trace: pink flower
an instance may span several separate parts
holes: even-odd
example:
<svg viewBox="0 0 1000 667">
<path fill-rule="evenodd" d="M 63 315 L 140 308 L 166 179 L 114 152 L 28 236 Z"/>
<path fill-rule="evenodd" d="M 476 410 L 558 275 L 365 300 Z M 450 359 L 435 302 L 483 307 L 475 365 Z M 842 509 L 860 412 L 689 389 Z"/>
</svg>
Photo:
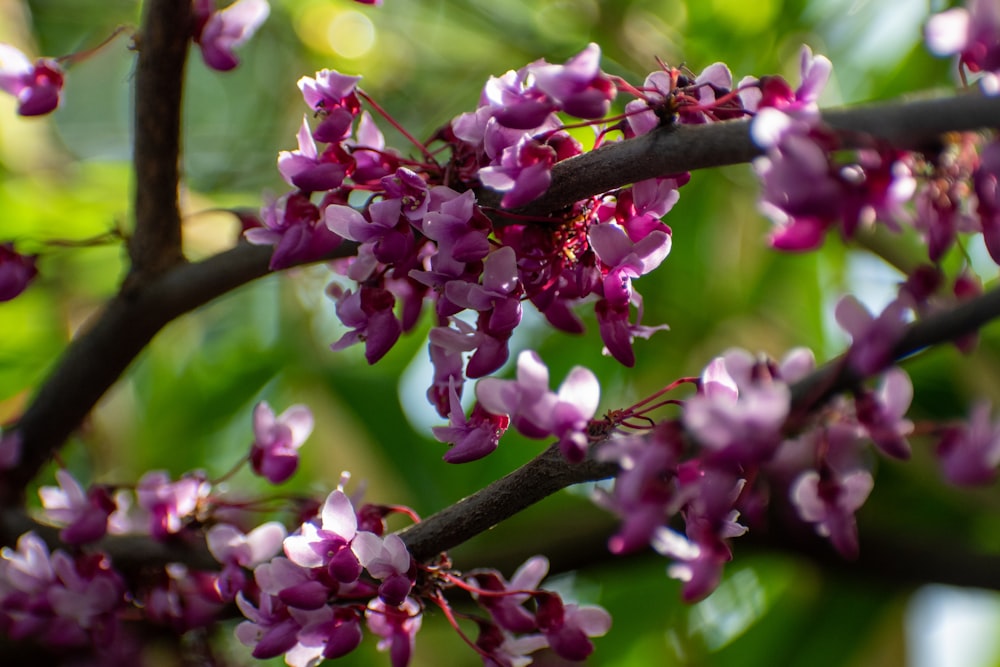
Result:
<svg viewBox="0 0 1000 667">
<path fill-rule="evenodd" d="M 611 625 L 611 616 L 603 608 L 596 606 L 579 606 L 575 604 L 564 604 L 559 596 L 553 593 L 544 592 L 536 596 L 538 607 L 536 614 L 537 623 L 555 653 L 566 660 L 578 661 L 586 659 L 593 651 L 593 645 L 589 638 L 606 634 Z"/>
<path fill-rule="evenodd" d="M 937 454 L 945 480 L 957 485 L 983 485 L 992 483 L 997 478 L 997 467 L 1000 463 L 1000 422 L 993 422 L 990 418 L 990 406 L 988 402 L 980 402 L 973 407 L 968 424 L 946 428 L 937 449 Z"/>
<path fill-rule="evenodd" d="M 402 604 L 397 607 L 388 606 L 381 598 L 375 598 L 369 602 L 365 617 L 369 630 L 382 638 L 377 645 L 378 650 L 383 651 L 388 650 L 392 667 L 406 667 L 412 655 L 416 634 L 421 627 L 422 617 L 420 606 L 411 598 L 406 598 Z"/>
<path fill-rule="evenodd" d="M 491 414 L 476 403 L 470 416 L 466 418 L 453 380 L 449 389 L 450 410 L 449 415 L 449 426 L 431 428 L 434 435 L 439 441 L 455 445 L 442 457 L 448 463 L 462 463 L 477 460 L 493 452 L 497 447 L 500 438 L 506 430 L 509 423 L 509 418 Z"/>
<path fill-rule="evenodd" d="M 52 112 L 59 104 L 64 80 L 62 68 L 55 59 L 41 59 L 32 64 L 22 52 L 10 45 L 0 43 L 0 89 L 16 97 L 18 101 L 18 114 L 24 116 L 43 115 Z"/>
<path fill-rule="evenodd" d="M 38 273 L 36 266 L 36 256 L 23 255 L 16 252 L 12 243 L 0 244 L 0 302 L 12 300 L 23 292 Z"/>
<path fill-rule="evenodd" d="M 277 417 L 266 402 L 261 402 L 254 408 L 253 425 L 255 439 L 251 449 L 250 460 L 254 472 L 266 478 L 273 484 L 278 484 L 288 479 L 296 471 L 299 459 L 297 451 L 308 437 L 313 428 L 313 417 L 309 408 L 303 405 L 293 405 Z"/>
<path fill-rule="evenodd" d="M 535 351 L 522 351 L 517 360 L 517 380 L 503 380 L 488 378 L 479 381 L 476 387 L 477 398 L 486 409 L 494 414 L 510 416 L 511 422 L 518 431 L 529 438 L 542 438 L 553 435 L 559 438 L 560 449 L 568 460 L 578 462 L 585 458 L 589 440 L 585 429 L 597 410 L 600 389 L 597 379 L 591 371 L 579 366 L 573 368 L 556 393 L 548 390 L 549 378 L 548 370 Z"/>
<path fill-rule="evenodd" d="M 276 246 L 268 267 L 272 270 L 280 270 L 302 262 L 314 261 L 322 257 L 340 245 L 343 239 L 331 231 L 322 223 L 319 208 L 310 201 L 307 194 L 297 191 L 285 195 L 265 205 L 261 211 L 263 227 L 254 227 L 244 231 L 244 236 L 251 244 Z"/>
<path fill-rule="evenodd" d="M 791 499 L 803 520 L 816 524 L 816 530 L 821 536 L 828 537 L 835 548 L 844 556 L 850 558 L 856 557 L 858 552 L 857 529 L 854 513 L 863 505 L 873 486 L 872 474 L 865 470 L 855 470 L 841 475 L 828 468 L 824 468 L 824 472 L 808 471 L 799 476 L 791 488 Z"/>
<path fill-rule="evenodd" d="M 60 532 L 60 539 L 70 544 L 77 544 L 99 540 L 107 531 L 109 516 L 116 510 L 116 504 L 104 487 L 94 486 L 87 493 L 66 469 L 60 469 L 55 473 L 59 487 L 40 487 L 38 491 L 47 517 L 58 525 L 64 526 Z"/>
<path fill-rule="evenodd" d="M 277 163 L 278 169 L 282 176 L 290 185 L 306 192 L 313 192 L 331 190 L 341 186 L 347 173 L 347 165 L 340 162 L 335 151 L 326 151 L 323 155 L 319 155 L 306 118 L 304 118 L 297 136 L 299 149 L 295 151 L 282 151 L 278 153 Z"/>
<path fill-rule="evenodd" d="M 603 295 L 615 308 L 626 307 L 633 299 L 632 280 L 655 270 L 669 254 L 671 246 L 671 236 L 663 231 L 652 231 L 635 244 L 620 225 L 612 224 L 599 224 L 591 226 L 588 235 L 590 245 L 607 269 L 603 279 Z"/>
<path fill-rule="evenodd" d="M 209 492 L 210 486 L 203 477 L 190 474 L 183 476 L 177 481 L 172 483 L 168 474 L 163 471 L 149 471 L 138 481 L 136 494 L 139 506 L 146 510 L 150 516 L 149 531 L 155 539 L 162 539 L 183 529 L 185 520 L 191 517 L 197 508 L 199 503 Z"/>
<path fill-rule="evenodd" d="M 909 306 L 901 299 L 893 300 L 876 319 L 855 297 L 849 295 L 842 298 L 836 305 L 835 316 L 837 323 L 852 336 L 852 345 L 848 354 L 848 359 L 855 370 L 864 375 L 869 375 L 879 372 L 891 363 L 893 350 L 905 331 L 906 324 L 905 317 Z"/>
<path fill-rule="evenodd" d="M 357 292 L 330 290 L 336 301 L 336 312 L 344 326 L 353 327 L 331 346 L 331 350 L 340 350 L 360 342 L 365 343 L 365 357 L 369 364 L 373 364 L 383 357 L 397 341 L 402 331 L 402 326 L 393 313 L 395 298 L 391 292 L 382 288 L 362 286 Z"/>
<path fill-rule="evenodd" d="M 617 92 L 611 80 L 600 71 L 599 63 L 601 55 L 600 46 L 591 42 L 583 51 L 569 59 L 565 65 L 539 64 L 528 65 L 528 69 L 534 77 L 537 88 L 554 100 L 563 111 L 578 118 L 600 118 L 606 115 Z"/>
<path fill-rule="evenodd" d="M 248 41 L 268 17 L 270 10 L 267 0 L 238 0 L 224 9 L 217 11 L 211 11 L 212 4 L 211 0 L 197 2 L 196 15 L 199 21 L 203 21 L 194 38 L 201 48 L 204 61 L 210 68 L 220 71 L 227 71 L 236 67 L 240 62 L 233 51 Z"/>
<path fill-rule="evenodd" d="M 247 534 L 229 524 L 216 524 L 206 533 L 206 543 L 210 552 L 216 560 L 224 566 L 219 575 L 217 586 L 222 599 L 228 602 L 234 600 L 238 592 L 243 589 L 245 582 L 244 568 L 252 568 L 272 558 L 281 550 L 286 531 L 283 525 L 278 522 L 267 522 L 257 527 Z"/>
<path fill-rule="evenodd" d="M 886 454 L 901 459 L 908 459 L 911 452 L 906 437 L 913 429 L 913 423 L 904 417 L 913 397 L 912 384 L 906 372 L 896 366 L 886 371 L 879 387 L 875 392 L 865 391 L 859 392 L 855 398 L 856 414 L 859 422 L 865 429 L 875 444 Z"/>
<path fill-rule="evenodd" d="M 956 8 L 934 15 L 928 22 L 925 29 L 925 40 L 930 51 L 939 56 L 959 54 L 959 62 L 973 72 L 985 72 L 980 82 L 984 92 L 990 95 L 1000 93 L 1000 9 L 994 0 L 969 0 L 966 8 Z"/>
</svg>

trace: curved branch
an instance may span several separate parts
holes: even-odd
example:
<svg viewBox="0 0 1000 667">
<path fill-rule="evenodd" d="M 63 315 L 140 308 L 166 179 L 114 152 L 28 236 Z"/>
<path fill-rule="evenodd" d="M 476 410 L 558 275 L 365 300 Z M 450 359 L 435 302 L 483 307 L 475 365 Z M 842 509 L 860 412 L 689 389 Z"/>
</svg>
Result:
<svg viewBox="0 0 1000 667">
<path fill-rule="evenodd" d="M 116 295 L 70 345 L 17 424 L 22 441 L 22 457 L 18 467 L 0 474 L 0 506 L 16 505 L 20 502 L 24 489 L 51 456 L 82 422 L 91 409 L 160 330 L 174 319 L 246 283 L 270 273 L 269 264 L 272 248 L 241 244 L 236 247 L 198 263 L 184 264 L 154 278 L 140 288 Z M 356 251 L 356 244 L 345 243 L 327 258 L 350 256 Z"/>
<path fill-rule="evenodd" d="M 146 3 L 141 32 L 137 40 L 139 54 L 136 72 L 134 157 L 135 181 L 135 228 L 128 245 L 132 266 L 125 287 L 130 288 L 147 275 L 155 275 L 184 260 L 181 245 L 181 224 L 177 193 L 179 178 L 180 139 L 183 79 L 189 41 L 194 21 L 192 3 L 174 0 L 154 0 Z"/>
</svg>

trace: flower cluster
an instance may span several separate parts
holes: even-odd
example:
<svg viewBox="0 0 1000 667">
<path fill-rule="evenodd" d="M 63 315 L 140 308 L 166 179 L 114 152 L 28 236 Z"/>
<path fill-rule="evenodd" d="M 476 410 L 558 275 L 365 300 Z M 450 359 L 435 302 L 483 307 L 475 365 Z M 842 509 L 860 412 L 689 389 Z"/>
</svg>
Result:
<svg viewBox="0 0 1000 667">
<path fill-rule="evenodd" d="M 295 667 L 315 664 L 322 659 L 340 657 L 355 649 L 362 639 L 362 623 L 382 639 L 380 647 L 389 651 L 395 666 L 407 665 L 420 623 L 420 605 L 410 594 L 416 575 L 416 567 L 401 539 L 393 534 L 382 536 L 384 525 L 381 518 L 368 512 L 360 513 L 340 486 L 328 496 L 317 517 L 302 524 L 297 531 L 283 539 L 284 555 L 260 563 L 253 569 L 257 592 L 254 600 L 242 591 L 237 594 L 236 602 L 247 619 L 236 630 L 237 638 L 252 649 L 254 657 L 265 659 L 284 654 L 287 663 Z"/>
<path fill-rule="evenodd" d="M 564 659 L 577 661 L 586 659 L 593 651 L 592 637 L 603 636 L 611 627 L 611 617 L 602 607 L 564 603 L 558 594 L 538 588 L 548 571 L 549 561 L 541 556 L 535 556 L 524 563 L 507 582 L 497 571 L 481 570 L 469 573 L 466 582 L 457 584 L 472 592 L 478 604 L 489 613 L 489 620 L 478 620 L 479 634 L 475 644 L 488 667 L 531 664 L 528 654 L 550 647 L 554 653 Z"/>
<path fill-rule="evenodd" d="M 934 54 L 943 56 L 957 54 L 960 66 L 973 73 L 981 73 L 980 84 L 983 91 L 991 96 L 1000 93 L 1000 7 L 990 0 L 969 0 L 966 8 L 954 8 L 931 17 L 926 26 L 925 36 L 928 47 Z"/>
<path fill-rule="evenodd" d="M 810 427 L 794 438 L 785 434 L 785 425 L 792 419 L 790 385 L 813 371 L 813 355 L 806 349 L 796 349 L 778 363 L 734 349 L 710 362 L 701 376 L 698 393 L 684 401 L 682 418 L 661 421 L 645 434 L 615 432 L 597 451 L 598 459 L 616 462 L 620 469 L 611 491 L 597 491 L 596 502 L 623 518 L 622 528 L 609 540 L 610 551 L 621 554 L 650 545 L 673 560 L 668 574 L 683 581 L 683 597 L 690 601 L 703 598 L 717 587 L 724 564 L 733 557 L 729 540 L 748 531 L 740 519 L 742 513 L 754 519 L 773 490 L 786 493 L 802 520 L 814 525 L 846 557 L 858 553 L 854 512 L 862 505 L 873 485 L 863 454 L 865 443 L 872 442 L 887 455 L 904 458 L 910 453 L 906 437 L 914 425 L 904 418 L 913 391 L 908 378 L 900 369 L 889 369 L 877 391 L 858 387 L 853 400 L 837 400 L 810 418 Z M 668 525 L 676 514 L 684 518 L 684 535 Z"/>
</svg>

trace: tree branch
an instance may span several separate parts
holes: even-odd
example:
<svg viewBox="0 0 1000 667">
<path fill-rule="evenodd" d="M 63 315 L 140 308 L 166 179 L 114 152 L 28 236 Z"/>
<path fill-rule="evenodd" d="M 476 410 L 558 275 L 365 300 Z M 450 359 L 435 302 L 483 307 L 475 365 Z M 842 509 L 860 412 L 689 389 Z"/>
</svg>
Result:
<svg viewBox="0 0 1000 667">
<path fill-rule="evenodd" d="M 179 166 L 182 98 L 184 68 L 194 19 L 192 2 L 172 0 L 152 0 L 146 3 L 141 32 L 138 38 L 138 61 L 136 70 L 134 155 L 135 183 L 135 228 L 128 245 L 132 267 L 124 288 L 129 289 L 148 275 L 155 275 L 182 261 L 180 213 L 177 198 Z"/>
<path fill-rule="evenodd" d="M 748 119 L 708 124 L 665 126 L 636 138 L 611 144 L 555 164 L 552 170 L 552 184 L 544 194 L 520 211 L 532 215 L 541 215 L 558 210 L 580 200 L 649 178 L 708 168 L 749 162 L 763 153 L 750 139 Z M 827 124 L 840 131 L 847 147 L 869 145 L 868 135 L 884 139 L 900 149 L 932 149 L 946 132 L 966 131 L 1000 126 L 1000 98 L 970 94 L 955 98 L 884 102 L 823 111 L 822 117 Z M 492 205 L 498 207 L 500 196 L 494 193 Z"/>
</svg>

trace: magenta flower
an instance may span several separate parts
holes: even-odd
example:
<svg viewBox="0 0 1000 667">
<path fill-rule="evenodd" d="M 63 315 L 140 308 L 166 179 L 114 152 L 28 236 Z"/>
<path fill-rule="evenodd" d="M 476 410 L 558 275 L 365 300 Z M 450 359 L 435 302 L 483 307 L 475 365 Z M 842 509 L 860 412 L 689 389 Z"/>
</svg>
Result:
<svg viewBox="0 0 1000 667">
<path fill-rule="evenodd" d="M 302 626 L 297 635 L 297 645 L 287 651 L 285 657 L 286 663 L 292 667 L 310 667 L 318 664 L 324 659 L 335 659 L 351 652 L 359 645 L 363 637 L 359 612 L 350 607 L 337 607 L 325 605 L 315 610 L 303 611 L 292 608 L 289 613 Z"/>
<path fill-rule="evenodd" d="M 598 406 L 600 389 L 597 379 L 591 371 L 579 366 L 573 368 L 556 393 L 548 390 L 549 378 L 548 370 L 535 351 L 522 351 L 517 360 L 517 380 L 503 380 L 488 378 L 479 381 L 476 387 L 476 395 L 480 403 L 489 411 L 498 415 L 508 415 L 515 428 L 529 438 L 542 438 L 552 435 L 558 437 L 561 451 L 568 460 L 578 462 L 585 458 L 588 445 L 587 426 L 594 415 Z"/>
<path fill-rule="evenodd" d="M 10 45 L 0 43 L 0 89 L 16 97 L 18 101 L 17 114 L 24 116 L 34 116 L 47 114 L 56 109 L 60 102 L 60 97 L 64 82 L 63 70 L 55 59 L 41 59 L 32 64 L 22 52 Z"/>
<path fill-rule="evenodd" d="M 536 620 L 539 628 L 548 640 L 553 651 L 565 660 L 580 661 L 586 659 L 593 651 L 593 645 L 589 638 L 606 634 L 611 625 L 611 616 L 603 608 L 595 606 L 580 606 L 573 604 L 564 604 L 559 596 L 553 593 L 544 592 L 537 595 L 538 609 L 536 613 Z"/>
<path fill-rule="evenodd" d="M 381 638 L 377 645 L 379 651 L 389 651 L 391 667 L 406 667 L 412 655 L 416 634 L 421 627 L 422 619 L 420 606 L 411 598 L 406 598 L 404 602 L 397 607 L 388 606 L 381 598 L 375 598 L 369 602 L 365 617 L 369 630 Z"/>
<path fill-rule="evenodd" d="M 318 207 L 311 203 L 307 194 L 297 191 L 288 194 L 264 206 L 261 212 L 263 226 L 247 229 L 243 235 L 251 244 L 276 246 L 269 265 L 271 270 L 280 270 L 299 263 L 317 260 L 330 252 L 342 243 L 343 239 L 329 230 L 322 221 Z"/>
<path fill-rule="evenodd" d="M 36 266 L 36 256 L 23 255 L 16 252 L 12 243 L 0 244 L 0 302 L 12 300 L 23 292 L 38 273 Z"/>
<path fill-rule="evenodd" d="M 977 210 L 980 219 L 983 236 L 988 251 L 995 263 L 1000 264 L 1000 184 L 1000 142 L 994 141 L 983 148 L 980 157 L 980 163 L 973 174 L 973 182 L 975 189 L 977 201 Z"/>
<path fill-rule="evenodd" d="M 599 224 L 591 226 L 588 235 L 590 245 L 607 269 L 603 279 L 603 295 L 613 308 L 627 307 L 633 300 L 632 280 L 652 271 L 659 266 L 669 253 L 671 246 L 671 236 L 663 231 L 652 231 L 637 243 L 633 243 L 621 226 L 614 224 Z"/>
<path fill-rule="evenodd" d="M 55 474 L 59 487 L 40 487 L 38 491 L 47 518 L 57 525 L 64 526 L 60 532 L 60 539 L 69 544 L 79 544 L 98 540 L 107 532 L 109 516 L 117 509 L 115 503 L 105 488 L 95 485 L 87 493 L 66 469 L 58 469 Z"/>
<path fill-rule="evenodd" d="M 235 629 L 236 638 L 246 646 L 251 647 L 253 658 L 266 659 L 276 657 L 293 648 L 297 643 L 297 636 L 300 626 L 289 614 L 287 606 L 275 597 L 261 593 L 259 607 L 255 606 L 240 592 L 236 599 L 237 606 L 248 620 L 241 622 Z"/>
<path fill-rule="evenodd" d="M 297 136 L 299 149 L 295 151 L 282 151 L 278 153 L 277 163 L 278 169 L 282 176 L 290 185 L 306 192 L 315 192 L 335 189 L 342 184 L 347 172 L 347 166 L 339 162 L 335 151 L 326 151 L 323 155 L 319 155 L 308 124 L 307 118 L 303 116 L 303 121 Z"/>
<path fill-rule="evenodd" d="M 912 384 L 906 372 L 900 368 L 894 367 L 887 370 L 879 387 L 875 392 L 863 391 L 857 394 L 855 400 L 857 418 L 875 444 L 886 454 L 901 459 L 908 459 L 911 452 L 906 436 L 913 430 L 913 423 L 904 416 L 911 403 L 913 392 Z"/>
<path fill-rule="evenodd" d="M 497 447 L 500 438 L 506 430 L 509 423 L 509 417 L 490 414 L 477 403 L 474 407 L 470 416 L 466 418 L 453 380 L 449 389 L 449 425 L 445 427 L 433 427 L 432 432 L 439 441 L 454 445 L 443 457 L 447 463 L 462 463 L 477 460 L 493 452 Z"/>
<path fill-rule="evenodd" d="M 702 377 L 702 392 L 685 401 L 683 419 L 685 425 L 697 442 L 717 456 L 742 464 L 758 463 L 769 458 L 782 440 L 781 431 L 790 407 L 790 391 L 785 383 L 776 381 L 768 383 L 750 384 L 739 387 L 726 368 L 726 360 L 720 357 L 709 363 Z"/>
<path fill-rule="evenodd" d="M 835 548 L 846 558 L 855 558 L 858 552 L 857 526 L 854 514 L 865 502 L 873 486 L 872 474 L 865 470 L 855 470 L 842 475 L 835 474 L 830 468 L 825 468 L 823 473 L 812 471 L 804 472 L 793 484 L 790 492 L 792 501 L 804 521 L 816 524 L 816 530 L 821 536 L 828 537 Z"/>
<path fill-rule="evenodd" d="M 852 345 L 847 355 L 852 366 L 862 375 L 871 375 L 880 371 L 889 365 L 893 358 L 893 350 L 905 331 L 906 323 L 905 317 L 909 306 L 901 299 L 894 300 L 875 318 L 854 296 L 847 295 L 838 302 L 835 309 L 835 317 L 838 324 L 852 336 Z"/>
<path fill-rule="evenodd" d="M 252 568 L 272 558 L 281 550 L 283 541 L 287 534 L 283 525 L 278 522 L 269 522 L 257 527 L 247 534 L 229 524 L 216 524 L 206 533 L 206 543 L 211 554 L 223 567 L 218 576 L 216 587 L 222 600 L 231 603 L 240 591 L 244 589 L 246 582 L 244 568 Z"/>
<path fill-rule="evenodd" d="M 512 209 L 526 205 L 544 193 L 551 183 L 551 167 L 557 160 L 556 150 L 525 134 L 516 144 L 504 148 L 497 164 L 485 167 L 479 170 L 479 177 L 483 185 L 504 194 L 501 203 L 502 207 Z"/>
<path fill-rule="evenodd" d="M 8 470 L 17 466 L 20 461 L 22 450 L 22 437 L 19 431 L 5 431 L 0 428 L 0 470 Z"/>
<path fill-rule="evenodd" d="M 379 597 L 389 606 L 397 607 L 402 604 L 412 589 L 415 577 L 411 576 L 412 560 L 405 544 L 398 535 L 392 534 L 382 537 L 366 531 L 358 531 L 352 543 L 351 547 L 358 560 L 371 576 L 382 582 L 378 589 Z"/>
<path fill-rule="evenodd" d="M 373 364 L 383 357 L 392 347 L 398 339 L 402 331 L 401 324 L 393 313 L 395 298 L 391 292 L 382 288 L 362 286 L 358 291 L 353 293 L 349 290 L 345 292 L 334 291 L 333 296 L 337 299 L 336 312 L 344 326 L 353 327 L 331 346 L 331 350 L 340 350 L 360 342 L 365 343 L 365 357 L 369 364 Z"/>
<path fill-rule="evenodd" d="M 969 0 L 965 8 L 955 8 L 932 16 L 925 27 L 925 39 L 930 52 L 940 56 L 959 54 L 959 62 L 974 73 L 984 72 L 980 82 L 984 92 L 991 95 L 1000 93 L 1000 9 L 994 0 Z"/>
<path fill-rule="evenodd" d="M 530 592 L 537 590 L 549 569 L 549 560 L 543 556 L 535 556 L 530 558 L 517 569 L 508 583 L 497 571 L 485 571 L 476 573 L 475 578 L 480 588 L 488 591 L 498 593 L 510 592 L 504 595 L 477 595 L 477 603 L 488 611 L 497 625 L 505 631 L 517 633 L 537 632 L 538 628 L 535 616 L 524 605 L 531 597 Z"/>
<path fill-rule="evenodd" d="M 611 102 L 616 96 L 616 88 L 609 78 L 600 71 L 599 63 L 601 55 L 600 46 L 591 42 L 583 51 L 569 59 L 564 65 L 540 64 L 529 65 L 528 69 L 534 77 L 537 88 L 551 98 L 565 112 L 578 118 L 600 118 L 607 114 Z"/>
<path fill-rule="evenodd" d="M 308 437 L 313 428 L 313 416 L 308 407 L 303 405 L 295 405 L 290 407 L 277 417 L 267 403 L 262 401 L 255 408 L 253 418 L 254 442 L 251 449 L 250 460 L 253 471 L 257 474 L 264 477 L 273 484 L 278 484 L 288 479 L 296 471 L 299 459 L 297 451 Z"/>
<path fill-rule="evenodd" d="M 220 71 L 227 71 L 236 67 L 240 62 L 233 51 L 248 41 L 268 17 L 270 10 L 267 0 L 238 0 L 224 9 L 212 12 L 212 0 L 203 0 L 196 3 L 196 15 L 202 27 L 196 31 L 195 40 L 201 48 L 204 61 L 210 68 Z"/>
<path fill-rule="evenodd" d="M 666 527 L 660 527 L 654 533 L 651 543 L 652 547 L 660 554 L 675 560 L 667 569 L 668 576 L 682 582 L 682 597 L 687 603 L 696 602 L 706 597 L 716 589 L 721 579 L 723 567 L 732 557 L 731 551 L 722 538 L 709 530 L 699 530 L 689 521 L 687 529 L 688 533 L 697 536 L 692 539 Z"/>
<path fill-rule="evenodd" d="M 973 407 L 968 423 L 945 429 L 937 449 L 937 454 L 945 480 L 955 485 L 983 485 L 990 484 L 997 478 L 997 467 L 1000 463 L 1000 422 L 990 421 L 990 406 L 988 402 L 980 402 Z"/>
<path fill-rule="evenodd" d="M 149 513 L 150 519 L 149 529 L 152 536 L 157 539 L 164 539 L 170 535 L 178 532 L 183 528 L 185 520 L 193 515 L 201 500 L 207 496 L 210 486 L 202 476 L 186 475 L 172 483 L 168 474 L 163 471 L 149 471 L 140 479 L 136 488 L 137 504 Z"/>
</svg>

